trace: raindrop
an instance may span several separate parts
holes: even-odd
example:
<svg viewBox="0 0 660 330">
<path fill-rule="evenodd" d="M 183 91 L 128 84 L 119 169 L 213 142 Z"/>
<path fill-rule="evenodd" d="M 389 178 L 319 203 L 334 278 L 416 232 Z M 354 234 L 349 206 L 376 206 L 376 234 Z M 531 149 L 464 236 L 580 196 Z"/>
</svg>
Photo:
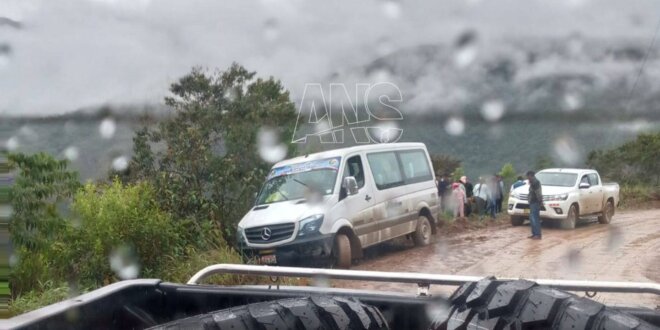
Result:
<svg viewBox="0 0 660 330">
<path fill-rule="evenodd" d="M 73 146 L 70 146 L 66 148 L 63 153 L 65 158 L 68 160 L 72 162 L 77 160 L 79 156 L 79 151 L 77 147 Z"/>
<path fill-rule="evenodd" d="M 0 219 L 5 219 L 3 220 L 10 219 L 13 213 L 13 208 L 11 205 L 7 204 L 0 204 Z"/>
<path fill-rule="evenodd" d="M 233 88 L 233 87 L 226 90 L 225 90 L 224 94 L 225 100 L 226 98 L 229 102 L 233 102 L 237 99 L 238 95 L 238 91 L 237 88 Z M 223 113 L 225 113 L 228 111 L 226 110 L 222 110 Z"/>
<path fill-rule="evenodd" d="M 573 248 L 568 251 L 566 256 L 567 264 L 569 270 L 574 271 L 578 271 L 581 265 L 582 261 L 581 252 L 577 249 Z"/>
<path fill-rule="evenodd" d="M 38 135 L 35 130 L 30 127 L 26 125 L 22 126 L 19 130 L 19 134 L 23 136 L 26 140 L 34 142 L 38 139 Z"/>
<path fill-rule="evenodd" d="M 328 277 L 318 275 L 320 276 L 314 276 L 312 279 L 312 286 L 319 287 L 330 287 L 330 281 Z"/>
<path fill-rule="evenodd" d="M 579 147 L 572 137 L 568 136 L 562 136 L 557 139 L 554 143 L 554 151 L 557 157 L 561 159 L 565 163 L 570 165 L 574 165 L 579 163 L 581 156 L 581 152 Z"/>
<path fill-rule="evenodd" d="M 391 82 L 392 78 L 390 72 L 389 74 L 388 70 L 383 69 L 380 69 L 373 71 L 370 75 L 371 80 L 375 83 L 387 82 Z"/>
<path fill-rule="evenodd" d="M 270 128 L 264 128 L 262 127 L 259 131 L 257 137 L 258 149 L 260 157 L 265 161 L 271 163 L 275 163 L 285 158 L 287 153 L 287 146 L 279 142 L 279 134 L 274 130 Z"/>
<path fill-rule="evenodd" d="M 6 141 L 6 148 L 10 151 L 14 151 L 18 149 L 20 145 L 18 138 L 19 137 L 13 136 Z"/>
<path fill-rule="evenodd" d="M 380 143 L 392 143 L 396 142 L 400 139 L 403 130 L 399 128 L 396 122 L 390 121 L 380 122 L 377 126 L 369 127 L 369 134 L 373 142 Z"/>
<path fill-rule="evenodd" d="M 446 121 L 445 126 L 445 130 L 448 134 L 453 135 L 455 136 L 460 135 L 464 132 L 465 126 L 465 124 L 462 118 L 458 117 L 451 117 Z"/>
<path fill-rule="evenodd" d="M 476 58 L 478 53 L 477 44 L 477 33 L 471 30 L 468 30 L 459 35 L 455 43 L 454 61 L 455 65 L 459 68 L 464 68 L 468 66 L 474 62 Z"/>
<path fill-rule="evenodd" d="M 401 13 L 401 6 L 398 2 L 389 0 L 383 2 L 382 6 L 383 14 L 387 17 L 391 19 L 397 19 L 400 17 Z"/>
<path fill-rule="evenodd" d="M 129 162 L 127 157 L 123 156 L 120 156 L 115 158 L 112 162 L 112 167 L 115 171 L 120 172 L 124 171 L 128 168 Z"/>
<path fill-rule="evenodd" d="M 502 101 L 498 100 L 491 100 L 482 104 L 481 110 L 481 114 L 484 119 L 491 122 L 495 122 L 499 120 L 504 115 L 505 111 L 505 107 Z"/>
<path fill-rule="evenodd" d="M 583 103 L 584 103 L 582 98 L 579 94 L 570 92 L 564 95 L 563 100 L 563 109 L 570 112 L 574 111 L 582 107 Z"/>
<path fill-rule="evenodd" d="M 623 233 L 619 227 L 615 227 L 611 226 L 609 228 L 607 243 L 607 249 L 610 251 L 614 250 L 618 248 L 622 245 L 623 241 Z"/>
<path fill-rule="evenodd" d="M 117 276 L 123 280 L 129 279 L 133 279 L 138 277 L 140 268 L 138 264 L 137 259 L 134 253 L 133 249 L 127 246 L 122 246 L 117 248 L 112 251 L 109 258 L 111 269 L 115 272 Z"/>
<path fill-rule="evenodd" d="M 18 264 L 19 260 L 19 256 L 15 254 L 12 254 L 9 259 L 9 266 L 12 267 L 16 266 Z"/>
<path fill-rule="evenodd" d="M 273 19 L 268 19 L 264 24 L 263 31 L 264 39 L 269 42 L 273 42 L 277 40 L 280 34 L 277 20 Z"/>
<path fill-rule="evenodd" d="M 101 136 L 105 139 L 109 139 L 113 137 L 115 133 L 116 129 L 116 125 L 115 121 L 111 118 L 107 118 L 103 120 L 99 126 L 99 131 Z"/>
</svg>

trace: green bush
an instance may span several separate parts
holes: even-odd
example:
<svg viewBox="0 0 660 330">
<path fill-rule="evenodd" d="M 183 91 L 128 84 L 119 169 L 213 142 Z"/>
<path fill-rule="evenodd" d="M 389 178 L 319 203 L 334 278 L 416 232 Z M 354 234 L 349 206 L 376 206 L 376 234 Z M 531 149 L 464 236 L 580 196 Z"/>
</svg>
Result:
<svg viewBox="0 0 660 330">
<path fill-rule="evenodd" d="M 126 265 L 118 266 L 138 265 L 140 277 L 152 277 L 160 275 L 166 256 L 180 256 L 184 254 L 184 248 L 187 242 L 182 238 L 180 224 L 172 220 L 168 214 L 160 210 L 155 200 L 153 188 L 147 183 L 139 183 L 124 186 L 116 180 L 109 184 L 87 184 L 75 196 L 73 205 L 74 217 L 62 240 L 53 243 L 52 254 L 48 258 L 53 261 L 54 270 L 59 273 L 54 275 L 63 279 L 75 275 L 81 283 L 96 285 L 106 284 L 117 279 L 116 270 L 111 269 L 111 259 L 113 255 Z"/>
<path fill-rule="evenodd" d="M 645 206 L 653 207 L 653 202 L 660 200 L 660 187 L 657 186 L 653 187 L 647 185 L 637 184 L 622 184 L 620 187 L 620 206 L 623 208 L 630 208 L 634 207 L 636 208 Z"/>
<path fill-rule="evenodd" d="M 594 150 L 588 154 L 586 165 L 599 171 L 602 177 L 617 181 L 622 184 L 641 184 L 649 186 L 660 186 L 660 132 L 655 133 L 641 134 L 634 140 L 612 149 L 608 150 Z"/>
</svg>

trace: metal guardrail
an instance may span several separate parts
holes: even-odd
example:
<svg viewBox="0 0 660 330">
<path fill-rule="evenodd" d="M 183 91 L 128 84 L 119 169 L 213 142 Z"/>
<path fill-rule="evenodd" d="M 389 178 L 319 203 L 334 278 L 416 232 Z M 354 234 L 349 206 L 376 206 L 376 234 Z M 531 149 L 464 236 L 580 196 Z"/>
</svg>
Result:
<svg viewBox="0 0 660 330">
<path fill-rule="evenodd" d="M 187 284 L 196 285 L 209 276 L 221 274 L 252 275 L 278 277 L 296 277 L 367 281 L 404 283 L 417 284 L 422 291 L 421 296 L 428 292 L 429 285 L 447 285 L 458 286 L 468 282 L 478 281 L 484 277 L 471 276 L 418 273 L 351 270 L 304 268 L 292 267 L 250 265 L 227 264 L 216 264 L 204 268 L 191 277 Z M 567 291 L 584 291 L 588 293 L 605 292 L 634 293 L 647 293 L 660 295 L 660 284 L 648 282 L 622 282 L 534 279 L 533 281 L 539 284 Z M 515 280 L 518 278 L 499 278 L 499 280 Z"/>
</svg>

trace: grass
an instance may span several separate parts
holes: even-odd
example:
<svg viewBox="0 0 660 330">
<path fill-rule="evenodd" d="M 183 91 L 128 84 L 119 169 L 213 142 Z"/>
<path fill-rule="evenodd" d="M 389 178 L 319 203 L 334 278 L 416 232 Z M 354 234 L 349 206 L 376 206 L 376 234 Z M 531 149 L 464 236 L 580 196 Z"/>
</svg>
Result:
<svg viewBox="0 0 660 330">
<path fill-rule="evenodd" d="M 655 208 L 660 206 L 660 187 L 638 184 L 622 184 L 620 187 L 620 208 L 625 209 Z"/>
</svg>

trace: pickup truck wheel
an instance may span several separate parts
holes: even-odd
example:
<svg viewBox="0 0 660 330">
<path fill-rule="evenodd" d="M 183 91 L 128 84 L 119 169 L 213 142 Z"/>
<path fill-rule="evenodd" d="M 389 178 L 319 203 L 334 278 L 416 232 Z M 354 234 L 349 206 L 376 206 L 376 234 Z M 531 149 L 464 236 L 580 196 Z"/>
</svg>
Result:
<svg viewBox="0 0 660 330">
<path fill-rule="evenodd" d="M 431 240 L 432 229 L 430 223 L 430 222 L 426 216 L 420 216 L 418 220 L 416 230 L 413 235 L 413 240 L 416 246 L 425 246 L 429 244 Z"/>
<path fill-rule="evenodd" d="M 575 205 L 571 205 L 568 211 L 567 216 L 565 219 L 561 220 L 560 225 L 561 229 L 574 229 L 576 225 L 577 215 L 577 209 Z"/>
<path fill-rule="evenodd" d="M 572 329 L 654 329 L 653 325 L 633 315 L 603 305 L 595 301 L 525 280 L 501 281 L 491 277 L 475 282 L 468 282 L 459 287 L 450 298 L 451 307 L 433 322 L 431 329 Z"/>
<path fill-rule="evenodd" d="M 598 219 L 599 223 L 604 224 L 609 224 L 614 214 L 614 205 L 612 201 L 608 200 L 601 215 L 598 216 Z"/>
<path fill-rule="evenodd" d="M 319 296 L 314 297 L 285 299 L 268 302 L 263 302 L 231 308 L 177 320 L 150 328 L 149 329 L 226 329 L 242 330 L 263 329 L 388 329 L 388 323 L 379 310 L 375 307 L 363 304 L 357 300 L 350 298 Z"/>
<path fill-rule="evenodd" d="M 351 267 L 352 262 L 352 258 L 350 242 L 349 238 L 344 234 L 339 233 L 335 236 L 335 240 L 332 253 L 335 268 L 348 269 Z"/>
<path fill-rule="evenodd" d="M 510 218 L 512 226 L 521 226 L 524 222 L 525 218 L 524 217 L 516 216 L 511 216 Z"/>
</svg>

